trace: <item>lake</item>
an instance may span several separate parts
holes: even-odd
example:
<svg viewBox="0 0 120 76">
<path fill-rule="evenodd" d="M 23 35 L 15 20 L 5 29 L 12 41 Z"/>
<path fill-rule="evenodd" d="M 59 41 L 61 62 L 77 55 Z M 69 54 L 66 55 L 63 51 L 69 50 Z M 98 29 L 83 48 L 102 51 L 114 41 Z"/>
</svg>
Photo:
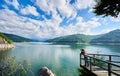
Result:
<svg viewBox="0 0 120 76">
<path fill-rule="evenodd" d="M 109 54 L 115 54 L 120 55 L 120 45 L 112 45 L 114 44 L 109 45 L 105 44 L 107 45 L 98 45 L 82 44 L 66 45 L 53 45 L 48 43 L 36 42 L 25 42 L 23 43 L 14 43 L 14 44 L 16 47 L 8 51 L 1 52 L 0 55 L 3 54 L 6 56 L 15 56 L 17 61 L 21 61 L 26 60 L 31 64 L 31 67 L 36 76 L 37 76 L 38 70 L 42 67 L 46 66 L 50 69 L 51 69 L 53 73 L 54 73 L 58 76 L 78 76 L 77 68 L 79 68 L 79 59 L 80 49 L 83 48 L 88 52 L 86 53 L 92 53 Z"/>
</svg>

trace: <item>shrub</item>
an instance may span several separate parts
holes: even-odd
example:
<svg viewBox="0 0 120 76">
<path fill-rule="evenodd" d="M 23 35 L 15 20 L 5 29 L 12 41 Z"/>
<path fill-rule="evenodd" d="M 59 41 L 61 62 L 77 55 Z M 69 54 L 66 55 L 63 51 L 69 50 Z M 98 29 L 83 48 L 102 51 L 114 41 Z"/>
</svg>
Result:
<svg viewBox="0 0 120 76">
<path fill-rule="evenodd" d="M 29 76 L 30 75 L 31 76 L 33 75 L 33 73 L 30 69 L 30 64 L 25 60 L 22 62 L 17 63 L 19 62 L 15 62 L 15 57 L 3 57 L 2 59 L 1 57 L 0 63 L 0 67 L 1 73 L 0 71 L 1 74 L 0 75 L 5 76 Z M 29 75 L 28 75 L 28 74 L 29 74 Z"/>
</svg>

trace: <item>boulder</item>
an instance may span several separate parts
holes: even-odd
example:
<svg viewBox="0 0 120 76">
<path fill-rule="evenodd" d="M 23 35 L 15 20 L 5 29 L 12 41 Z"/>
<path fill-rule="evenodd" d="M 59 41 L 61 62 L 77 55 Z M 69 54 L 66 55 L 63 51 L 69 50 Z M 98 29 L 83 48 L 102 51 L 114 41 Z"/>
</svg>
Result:
<svg viewBox="0 0 120 76">
<path fill-rule="evenodd" d="M 52 73 L 51 69 L 50 71 L 47 67 L 42 67 L 40 70 L 40 76 L 56 76 Z"/>
</svg>

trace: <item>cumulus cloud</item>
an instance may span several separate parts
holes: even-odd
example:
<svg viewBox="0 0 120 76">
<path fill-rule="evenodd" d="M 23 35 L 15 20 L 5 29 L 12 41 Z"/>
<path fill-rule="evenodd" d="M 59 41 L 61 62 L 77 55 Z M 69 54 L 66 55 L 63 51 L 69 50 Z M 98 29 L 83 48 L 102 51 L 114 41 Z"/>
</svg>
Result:
<svg viewBox="0 0 120 76">
<path fill-rule="evenodd" d="M 70 0 L 36 0 L 35 2 L 35 6 L 32 6 L 28 4 L 27 6 L 23 6 L 26 8 L 19 8 L 20 12 L 21 13 L 25 15 L 31 14 L 30 15 L 38 16 L 40 15 L 37 10 L 38 9 L 39 9 L 47 13 L 48 14 L 52 13 L 52 17 L 49 19 L 47 19 L 45 15 L 42 15 L 42 16 L 44 20 L 36 20 L 28 17 L 22 16 L 21 16 L 13 10 L 8 9 L 10 8 L 1 9 L 0 12 L 0 31 L 3 32 L 15 34 L 26 37 L 31 38 L 53 38 L 59 36 L 74 34 L 82 33 L 86 34 L 90 33 L 91 29 L 100 26 L 99 19 L 97 18 L 91 18 L 91 20 L 85 21 L 83 17 L 77 15 L 77 10 L 85 9 L 86 8 L 91 7 L 92 3 L 93 0 L 78 0 L 73 4 L 69 4 Z M 66 17 L 67 19 L 66 23 L 68 23 L 72 20 L 73 20 L 77 21 L 74 23 L 74 26 L 72 23 L 65 25 L 67 24 L 62 24 L 65 26 L 61 26 L 61 24 Z M 15 2 L 5 1 L 9 4 L 15 5 L 13 6 L 17 8 L 20 6 L 19 3 L 17 5 L 17 0 L 13 0 L 16 1 L 16 5 Z M 34 7 L 36 6 L 40 8 L 38 8 Z"/>
<path fill-rule="evenodd" d="M 50 13 L 50 8 L 48 4 L 49 4 L 49 0 L 36 0 L 36 5 L 40 7 L 39 8 L 48 13 Z M 48 8 L 49 8 L 49 9 L 48 10 Z"/>
<path fill-rule="evenodd" d="M 63 17 L 67 17 L 67 18 L 75 14 L 76 13 L 76 9 L 72 6 L 70 5 L 68 0 L 36 0 L 36 5 L 45 12 L 47 12 L 49 14 L 51 11 L 52 13 L 56 11 L 57 12 L 59 12 Z M 48 10 L 48 8 L 49 8 L 49 9 Z"/>
<path fill-rule="evenodd" d="M 2 9 L 4 10 L 0 10 L 0 24 L 1 22 L 0 27 L 0 31 L 3 32 L 14 34 L 20 35 L 25 37 L 32 38 L 48 38 L 53 36 L 53 34 L 56 34 L 58 29 L 59 29 L 59 24 L 61 21 L 60 17 L 54 16 L 56 17 L 54 17 L 50 20 L 41 21 L 32 19 L 25 17 L 20 16 L 15 13 L 14 11 L 7 9 Z"/>
<path fill-rule="evenodd" d="M 20 35 L 26 37 L 31 37 L 30 33 L 31 34 L 35 35 L 32 33 L 36 33 L 33 31 L 38 31 L 38 27 L 40 26 L 34 26 L 36 25 L 31 22 L 28 22 L 31 20 L 28 18 L 22 17 L 18 15 L 14 12 L 8 9 L 2 9 L 4 10 L 0 10 L 0 14 L 1 12 L 0 17 L 0 24 L 1 22 L 0 27 L 0 31 L 14 34 Z"/>
<path fill-rule="evenodd" d="M 34 6 L 31 6 L 29 5 L 19 11 L 21 12 L 21 13 L 25 15 L 27 15 L 31 14 L 35 16 L 39 16 L 39 14 Z"/>
<path fill-rule="evenodd" d="M 14 8 L 18 10 L 19 8 L 19 4 L 17 0 L 13 0 L 12 2 L 9 0 L 5 0 L 5 2 L 9 4 L 14 6 Z"/>
<path fill-rule="evenodd" d="M 92 0 L 77 0 L 77 2 L 75 4 L 76 8 L 79 9 L 84 9 L 90 7 L 94 7 L 92 6 L 96 3 Z"/>
<path fill-rule="evenodd" d="M 68 26 L 63 27 L 59 26 L 61 21 L 62 21 L 62 18 L 58 17 L 60 16 L 56 14 L 57 15 L 51 18 L 53 19 L 42 21 L 36 20 L 24 17 L 18 15 L 14 12 L 8 9 L 2 9 L 4 10 L 0 10 L 0 21 L 1 25 L 0 26 L 0 30 L 3 32 L 7 32 L 15 34 L 18 34 L 22 36 L 32 38 L 32 37 L 41 38 L 47 38 L 59 36 L 72 34 L 77 33 L 86 33 L 90 31 L 90 29 L 96 27 L 100 25 L 98 21 L 97 23 L 97 19 L 93 19 L 89 21 L 85 22 L 82 17 L 78 17 L 77 20 L 76 24 L 75 25 L 71 25 L 71 24 Z"/>
<path fill-rule="evenodd" d="M 70 24 L 69 26 L 64 28 L 64 32 L 68 32 L 64 34 L 79 34 L 77 33 L 82 34 L 80 33 L 84 34 L 88 34 L 92 28 L 94 28 L 100 26 L 100 23 L 97 21 L 100 19 L 96 19 L 94 18 L 89 21 L 83 21 L 85 20 L 81 17 L 79 17 L 78 16 L 77 21 L 74 25 Z"/>
<path fill-rule="evenodd" d="M 104 29 L 98 32 L 96 32 L 92 35 L 96 35 L 97 33 L 97 35 L 102 34 L 104 34 L 112 31 L 118 29 L 116 28 L 107 28 L 105 29 Z"/>
<path fill-rule="evenodd" d="M 117 18 L 112 17 L 111 20 L 111 21 L 116 22 L 120 22 L 120 13 Z"/>
</svg>

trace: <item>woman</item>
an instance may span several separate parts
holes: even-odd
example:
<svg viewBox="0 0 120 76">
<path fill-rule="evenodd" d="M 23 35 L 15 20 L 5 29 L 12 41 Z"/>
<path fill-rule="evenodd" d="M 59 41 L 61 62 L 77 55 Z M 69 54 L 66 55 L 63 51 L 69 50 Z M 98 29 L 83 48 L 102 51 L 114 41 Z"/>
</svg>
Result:
<svg viewBox="0 0 120 76">
<path fill-rule="evenodd" d="M 86 51 L 83 49 L 81 49 L 81 53 L 84 57 L 85 62 L 85 66 L 89 66 L 87 55 Z"/>
</svg>

